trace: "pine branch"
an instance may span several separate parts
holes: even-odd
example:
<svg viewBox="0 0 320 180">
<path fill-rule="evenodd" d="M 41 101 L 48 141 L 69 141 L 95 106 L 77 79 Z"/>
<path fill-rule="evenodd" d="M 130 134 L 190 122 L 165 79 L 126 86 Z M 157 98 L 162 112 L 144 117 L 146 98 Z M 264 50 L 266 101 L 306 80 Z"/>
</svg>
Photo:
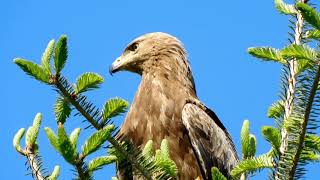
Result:
<svg viewBox="0 0 320 180">
<path fill-rule="evenodd" d="M 89 172 L 86 167 L 84 161 L 83 163 L 83 159 L 80 159 L 79 162 L 78 161 L 75 165 L 78 175 L 77 179 L 82 180 L 88 180 L 92 179 L 92 178 Z"/>
<path fill-rule="evenodd" d="M 38 180 L 45 180 L 45 176 L 44 178 L 41 172 L 41 166 L 40 168 L 37 160 L 37 155 L 33 148 L 28 146 L 27 145 L 25 152 L 26 158 L 27 156 L 28 162 L 29 164 L 34 178 Z"/>
<path fill-rule="evenodd" d="M 94 89 L 98 88 L 101 83 L 103 83 L 104 80 L 103 77 L 96 73 L 87 72 L 78 77 L 76 82 L 75 85 L 75 90 L 76 94 L 78 94 Z"/>
<path fill-rule="evenodd" d="M 320 40 L 320 31 L 318 30 L 310 30 L 312 31 L 308 31 L 306 34 L 306 38 L 315 39 L 316 40 Z"/>
<path fill-rule="evenodd" d="M 91 179 L 91 173 L 89 173 L 88 169 L 85 162 L 84 161 L 85 155 L 81 154 L 78 153 L 77 150 L 76 146 L 78 137 L 80 132 L 80 128 L 77 128 L 68 136 L 61 122 L 59 122 L 58 125 L 58 131 L 57 136 L 50 128 L 46 127 L 45 129 L 47 136 L 51 144 L 57 152 L 59 152 L 66 161 L 72 165 L 76 170 L 77 174 L 77 179 L 84 180 L 86 180 Z"/>
<path fill-rule="evenodd" d="M 275 6 L 278 11 L 283 14 L 289 15 L 293 15 L 297 13 L 297 11 L 294 6 L 294 5 L 285 4 L 283 1 L 284 0 L 275 0 Z"/>
<path fill-rule="evenodd" d="M 263 136 L 268 142 L 270 142 L 271 145 L 274 151 L 278 154 L 279 154 L 280 140 L 280 133 L 278 129 L 271 126 L 263 126 L 261 129 Z"/>
<path fill-rule="evenodd" d="M 61 72 L 66 63 L 67 57 L 67 38 L 64 34 L 60 38 L 54 50 L 54 64 L 55 74 L 51 74 L 50 55 L 52 55 L 52 50 L 53 42 L 50 43 L 45 52 L 44 58 L 41 66 L 30 61 L 19 59 L 14 61 L 21 69 L 34 78 L 51 86 L 60 94 L 61 100 L 56 103 L 55 111 L 59 127 L 64 123 L 66 119 L 70 114 L 72 109 L 69 105 L 71 105 L 91 124 L 87 127 L 93 126 L 97 130 L 103 130 L 103 128 L 110 124 L 110 118 L 124 112 L 127 107 L 127 102 L 117 99 L 111 100 L 107 102 L 102 113 L 90 102 L 88 102 L 86 96 L 82 95 L 82 92 L 95 88 L 103 81 L 102 77 L 95 74 L 85 74 L 80 77 L 75 85 L 71 85 L 61 74 Z M 144 176 L 145 179 L 153 179 L 153 177 L 160 179 L 167 179 L 172 176 L 166 172 L 164 168 L 156 166 L 155 162 L 143 156 L 141 150 L 135 147 L 131 141 L 127 141 L 125 137 L 120 134 L 115 140 L 115 136 L 111 132 L 109 137 L 105 137 L 119 154 L 121 156 L 132 165 L 133 170 L 137 172 L 136 174 Z M 58 127 L 58 138 L 50 128 L 45 128 L 48 137 L 50 142 L 57 151 L 70 163 L 76 167 L 80 179 L 86 178 L 90 178 L 90 174 L 83 160 L 85 158 L 86 154 L 77 155 L 75 141 L 76 141 L 78 132 L 73 133 L 68 137 L 64 130 Z M 16 144 L 16 140 L 21 138 L 25 130 L 20 130 L 14 138 L 14 146 L 19 153 L 21 150 L 20 146 Z M 102 144 L 98 142 L 91 144 L 95 147 L 84 148 L 84 152 L 89 153 L 94 152 Z M 33 142 L 34 136 L 32 133 L 29 139 Z M 93 138 L 94 142 L 98 138 Z M 33 131 L 37 129 L 32 129 Z"/>
<path fill-rule="evenodd" d="M 104 127 L 97 121 L 101 119 L 100 118 L 96 119 L 93 118 L 89 112 L 85 109 L 83 107 L 77 100 L 77 96 L 73 96 L 75 95 L 68 92 L 73 91 L 73 90 L 68 89 L 63 85 L 62 81 L 64 81 L 64 83 L 67 83 L 66 79 L 62 77 L 56 77 L 54 81 L 54 85 L 65 98 L 68 98 L 69 102 L 77 109 L 80 114 L 84 116 L 93 127 L 98 130 L 102 129 Z M 108 140 L 113 147 L 125 157 L 146 179 L 151 180 L 152 176 L 150 172 L 140 165 L 139 161 L 135 155 L 128 153 L 119 143 L 113 136 L 111 136 L 106 139 Z M 67 87 L 71 89 L 71 86 Z"/>
<path fill-rule="evenodd" d="M 227 180 L 227 178 L 220 172 L 218 168 L 214 167 L 213 166 L 211 170 L 212 178 L 214 180 Z"/>
<path fill-rule="evenodd" d="M 289 118 L 292 113 L 293 109 L 293 105 L 295 90 L 297 79 L 296 79 L 298 72 L 298 67 L 296 59 L 293 59 L 289 61 L 289 68 L 290 72 L 289 73 L 288 86 L 286 94 L 286 98 L 284 102 L 284 106 L 285 110 L 283 121 L 285 121 Z M 300 45 L 302 37 L 304 22 L 303 18 L 300 12 L 299 11 L 296 15 L 297 21 L 295 25 L 295 31 L 294 40 L 293 44 Z M 285 153 L 287 149 L 289 140 L 288 137 L 288 133 L 286 129 L 287 128 L 282 127 L 281 132 L 280 159 L 281 155 Z M 278 180 L 280 179 L 280 174 L 279 170 L 277 170 L 275 179 Z M 305 0 L 300 0 L 300 2 L 304 3 L 307 1 Z M 281 167 L 277 168 L 281 170 Z"/>
<path fill-rule="evenodd" d="M 111 119 L 112 118 L 116 116 L 120 115 L 125 112 L 126 112 L 127 108 L 129 103 L 122 99 L 118 98 L 114 98 L 107 100 L 102 109 L 102 123 L 104 123 Z"/>
<path fill-rule="evenodd" d="M 141 166 L 141 165 L 137 160 L 137 159 L 134 155 L 129 153 L 123 148 L 122 147 L 118 142 L 118 141 L 111 137 L 108 140 L 118 152 L 120 152 L 131 164 L 133 166 L 148 180 L 152 180 L 152 176 L 148 171 L 148 170 Z"/>
<path fill-rule="evenodd" d="M 91 172 L 95 171 L 96 170 L 100 169 L 104 166 L 112 163 L 115 163 L 117 160 L 118 159 L 117 156 L 111 155 L 107 156 L 101 156 L 90 161 L 88 165 L 88 171 Z"/>
<path fill-rule="evenodd" d="M 279 62 L 283 64 L 287 63 L 286 62 L 283 58 L 278 50 L 274 48 L 268 47 L 258 47 L 252 48 L 252 47 L 247 49 L 248 53 L 260 59 L 262 59 L 268 61 L 272 61 Z"/>
<path fill-rule="evenodd" d="M 41 123 L 42 116 L 39 112 L 35 117 L 32 126 L 29 127 L 26 134 L 25 141 L 26 139 L 26 144 L 25 148 L 21 148 L 20 143 L 21 140 L 24 135 L 25 129 L 23 128 L 19 129 L 17 133 L 15 135 L 13 141 L 13 145 L 17 152 L 26 157 L 27 159 L 27 164 L 30 166 L 27 168 L 31 170 L 31 174 L 35 179 L 40 180 L 54 180 L 58 177 L 60 168 L 59 166 L 56 166 L 54 170 L 51 175 L 47 175 L 47 171 L 42 167 L 42 161 L 38 151 L 39 148 L 36 141 L 37 141 L 38 134 Z"/>
<path fill-rule="evenodd" d="M 65 65 L 68 56 L 67 43 L 67 37 L 66 35 L 62 35 L 59 39 L 56 46 L 54 56 L 54 67 L 56 71 L 56 74 L 60 74 L 61 71 Z"/>
<path fill-rule="evenodd" d="M 296 169 L 300 158 L 301 153 L 303 149 L 305 138 L 308 123 L 308 119 L 309 120 L 312 107 L 318 86 L 320 78 L 320 67 L 318 64 L 318 69 L 309 95 L 305 112 L 302 124 L 302 129 L 300 135 L 299 141 L 297 145 L 297 152 L 295 153 L 292 166 L 289 172 L 289 180 L 293 180 Z"/>
<path fill-rule="evenodd" d="M 318 128 L 316 118 L 319 114 L 319 109 L 317 108 L 320 104 L 318 89 L 320 77 L 320 69 L 318 60 L 319 52 L 307 46 L 306 43 L 310 42 L 310 38 L 318 39 L 320 33 L 313 30 L 306 34 L 304 29 L 308 29 L 309 25 L 313 25 L 318 31 L 320 28 L 320 14 L 313 8 L 307 4 L 308 0 L 297 0 L 295 5 L 286 4 L 281 0 L 275 0 L 276 8 L 282 13 L 294 16 L 296 20 L 289 20 L 293 25 L 289 27 L 295 32 L 289 34 L 294 40 L 289 40 L 291 44 L 280 51 L 272 48 L 250 48 L 249 53 L 261 59 L 277 61 L 281 63 L 280 59 L 284 59 L 284 73 L 282 78 L 283 88 L 281 95 L 281 100 L 271 106 L 268 112 L 268 116 L 275 119 L 279 129 L 265 126 L 262 131 L 264 136 L 271 144 L 272 148 L 266 155 L 272 157 L 275 165 L 272 168 L 272 173 L 270 177 L 278 180 L 283 179 L 287 179 L 300 178 L 306 172 L 302 166 L 309 162 L 315 161 L 319 161 L 319 155 L 311 148 L 316 146 L 310 144 L 306 135 L 312 134 L 314 130 Z M 308 23 L 305 28 L 305 22 Z"/>
<path fill-rule="evenodd" d="M 90 117 L 90 113 L 89 113 L 81 106 L 79 102 L 75 100 L 75 96 L 74 95 L 69 93 L 67 89 L 65 88 L 61 82 L 61 81 L 65 80 L 65 79 L 59 76 L 56 76 L 54 83 L 55 87 L 60 91 L 63 96 L 67 98 L 70 102 L 78 111 L 82 116 L 84 116 L 93 127 L 98 130 L 102 129 L 102 127 L 91 115 Z"/>
<path fill-rule="evenodd" d="M 88 156 L 90 154 L 98 150 L 101 146 L 111 135 L 114 130 L 114 125 L 108 125 L 92 134 L 85 142 L 82 147 L 82 151 L 81 155 L 84 157 Z"/>
<path fill-rule="evenodd" d="M 60 167 L 59 166 L 55 166 L 53 171 L 51 175 L 46 179 L 51 180 L 56 180 L 58 178 L 60 171 Z"/>
<path fill-rule="evenodd" d="M 243 160 L 238 163 L 231 172 L 232 177 L 235 178 L 239 177 L 243 174 L 248 173 L 253 173 L 259 170 L 267 168 L 273 168 L 274 166 L 273 162 L 273 158 L 271 157 L 267 154 L 264 154 L 259 156 Z"/>
</svg>

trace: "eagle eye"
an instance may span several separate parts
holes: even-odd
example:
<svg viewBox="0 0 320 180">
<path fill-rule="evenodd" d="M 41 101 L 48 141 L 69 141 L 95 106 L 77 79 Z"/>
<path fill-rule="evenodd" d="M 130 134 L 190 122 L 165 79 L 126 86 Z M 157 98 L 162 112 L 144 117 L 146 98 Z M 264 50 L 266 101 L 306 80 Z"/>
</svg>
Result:
<svg viewBox="0 0 320 180">
<path fill-rule="evenodd" d="M 135 51 L 138 47 L 138 43 L 133 43 L 126 49 L 130 51 Z"/>
</svg>

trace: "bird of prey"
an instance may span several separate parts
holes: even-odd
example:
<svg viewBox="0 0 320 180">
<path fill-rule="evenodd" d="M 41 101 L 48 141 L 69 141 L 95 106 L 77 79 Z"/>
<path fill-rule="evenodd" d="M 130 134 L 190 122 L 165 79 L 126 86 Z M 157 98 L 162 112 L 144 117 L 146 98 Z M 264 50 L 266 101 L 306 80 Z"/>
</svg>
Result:
<svg viewBox="0 0 320 180">
<path fill-rule="evenodd" d="M 175 162 L 178 168 L 178 178 L 182 180 L 195 179 L 212 179 L 211 170 L 213 166 L 217 167 L 226 177 L 230 178 L 230 172 L 237 162 L 238 158 L 234 145 L 226 129 L 213 111 L 208 108 L 198 100 L 196 93 L 194 81 L 188 60 L 186 52 L 181 42 L 173 36 L 162 32 L 156 32 L 143 35 L 132 41 L 125 49 L 122 55 L 116 59 L 110 67 L 110 74 L 120 71 L 129 71 L 141 75 L 141 82 L 135 96 L 124 122 L 121 127 L 120 132 L 128 138 L 138 147 L 142 148 L 149 140 L 153 140 L 154 149 L 159 149 L 162 140 L 165 139 L 168 141 L 171 159 Z M 129 177 L 122 169 L 125 167 L 118 167 L 118 172 L 117 174 L 119 179 L 138 179 L 138 177 Z"/>
</svg>

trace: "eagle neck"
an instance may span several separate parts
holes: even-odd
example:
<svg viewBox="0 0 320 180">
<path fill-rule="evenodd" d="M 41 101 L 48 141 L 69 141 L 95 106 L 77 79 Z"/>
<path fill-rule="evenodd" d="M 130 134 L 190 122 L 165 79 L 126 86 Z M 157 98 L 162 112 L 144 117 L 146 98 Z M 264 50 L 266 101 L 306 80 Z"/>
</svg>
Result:
<svg viewBox="0 0 320 180">
<path fill-rule="evenodd" d="M 159 88 L 155 86 L 161 84 L 161 86 L 177 89 L 177 88 L 182 89 L 189 94 L 193 94 L 195 97 L 196 93 L 194 81 L 190 67 L 188 61 L 185 56 L 178 55 L 173 53 L 168 53 L 166 54 L 164 53 L 152 58 L 147 64 L 144 64 L 144 70 L 142 73 L 142 79 L 141 84 L 148 82 L 153 82 L 153 85 L 151 84 L 151 88 Z"/>
</svg>

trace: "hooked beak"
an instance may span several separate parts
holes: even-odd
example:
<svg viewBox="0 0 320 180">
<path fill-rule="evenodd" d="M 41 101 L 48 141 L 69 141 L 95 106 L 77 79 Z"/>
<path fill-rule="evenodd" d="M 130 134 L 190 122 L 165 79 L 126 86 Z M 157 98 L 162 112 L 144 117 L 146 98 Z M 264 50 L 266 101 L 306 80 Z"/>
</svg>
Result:
<svg viewBox="0 0 320 180">
<path fill-rule="evenodd" d="M 110 64 L 109 71 L 109 72 L 112 77 L 113 73 L 114 73 L 118 71 L 115 67 L 114 69 L 113 63 L 111 66 Z"/>
<path fill-rule="evenodd" d="M 114 75 L 112 74 L 115 73 L 121 70 L 120 68 L 122 64 L 121 62 L 120 64 L 121 60 L 120 62 L 120 57 L 116 59 L 112 64 L 111 66 L 110 64 L 109 71 L 110 75 Z"/>
</svg>

